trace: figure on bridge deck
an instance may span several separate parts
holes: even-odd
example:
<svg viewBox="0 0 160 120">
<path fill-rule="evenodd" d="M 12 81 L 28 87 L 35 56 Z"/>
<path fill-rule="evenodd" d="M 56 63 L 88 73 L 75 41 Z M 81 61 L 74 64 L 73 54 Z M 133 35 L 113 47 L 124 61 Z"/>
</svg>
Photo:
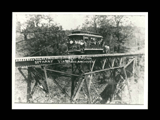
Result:
<svg viewBox="0 0 160 120">
<path fill-rule="evenodd" d="M 103 39 L 101 43 L 104 49 L 104 53 L 110 53 L 110 48 L 104 40 Z"/>
<path fill-rule="evenodd" d="M 110 47 L 106 45 L 104 47 L 105 53 L 109 53 L 110 51 Z"/>
</svg>

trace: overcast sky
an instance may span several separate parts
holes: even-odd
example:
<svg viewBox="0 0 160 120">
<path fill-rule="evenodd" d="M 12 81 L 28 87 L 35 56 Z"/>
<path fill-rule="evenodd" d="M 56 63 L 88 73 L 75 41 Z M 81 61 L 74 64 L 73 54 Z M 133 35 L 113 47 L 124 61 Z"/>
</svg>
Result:
<svg viewBox="0 0 160 120">
<path fill-rule="evenodd" d="M 64 13 L 66 14 L 50 14 L 51 16 L 54 20 L 54 22 L 59 23 L 57 24 L 62 25 L 64 31 L 65 30 L 69 30 L 77 28 L 78 26 L 82 26 L 82 22 L 83 24 L 85 20 L 85 18 L 87 14 L 77 14 L 79 13 L 75 14 L 76 13 L 72 14 L 68 14 Z M 133 16 L 128 16 L 128 17 L 132 23 L 138 27 L 145 27 L 145 16 L 137 15 L 131 15 Z M 17 16 L 17 20 L 21 22 L 22 23 L 24 23 L 26 21 L 25 14 L 21 14 L 23 13 L 15 15 Z"/>
</svg>

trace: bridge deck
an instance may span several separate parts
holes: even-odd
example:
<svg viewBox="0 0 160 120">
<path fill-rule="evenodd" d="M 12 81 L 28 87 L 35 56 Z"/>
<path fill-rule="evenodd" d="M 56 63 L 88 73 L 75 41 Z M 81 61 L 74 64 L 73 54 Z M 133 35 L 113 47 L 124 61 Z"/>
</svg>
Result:
<svg viewBox="0 0 160 120">
<path fill-rule="evenodd" d="M 53 60 L 72 60 L 76 59 L 80 60 L 81 58 L 81 60 L 89 58 L 100 58 L 104 57 L 102 58 L 113 57 L 120 57 L 135 56 L 141 55 L 145 54 L 141 51 L 137 51 L 137 52 L 128 53 L 124 53 L 108 54 L 98 54 L 88 55 L 90 54 L 86 55 L 69 55 L 53 56 L 41 56 L 27 57 L 15 58 L 16 66 L 16 67 L 23 66 L 41 65 L 52 64 L 53 62 Z"/>
<path fill-rule="evenodd" d="M 53 56 L 39 56 L 27 57 L 23 57 L 15 58 L 16 61 L 32 61 L 38 59 L 36 60 L 41 59 L 43 60 L 48 59 L 70 59 L 83 58 L 87 58 L 102 57 L 117 57 L 132 56 L 142 55 L 145 53 L 141 52 L 133 52 L 131 53 L 123 53 L 109 54 L 95 54 L 91 55 L 93 54 L 83 55 L 67 55 Z"/>
</svg>

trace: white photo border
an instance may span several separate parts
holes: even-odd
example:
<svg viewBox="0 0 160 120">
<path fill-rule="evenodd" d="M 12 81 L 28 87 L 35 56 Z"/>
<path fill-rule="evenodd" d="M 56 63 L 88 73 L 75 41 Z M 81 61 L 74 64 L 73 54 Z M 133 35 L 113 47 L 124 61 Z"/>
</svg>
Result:
<svg viewBox="0 0 160 120">
<path fill-rule="evenodd" d="M 12 109 L 148 109 L 148 12 L 12 12 Z M 103 105 L 95 104 L 30 104 L 24 103 L 26 104 L 18 103 L 14 103 L 15 99 L 14 100 L 15 94 L 15 73 L 15 53 L 16 33 L 16 15 L 19 14 L 84 14 L 91 15 L 89 14 L 95 15 L 93 14 L 102 15 L 144 15 L 145 17 L 145 67 L 144 92 L 144 104 L 142 105 L 109 105 L 101 104 Z"/>
</svg>

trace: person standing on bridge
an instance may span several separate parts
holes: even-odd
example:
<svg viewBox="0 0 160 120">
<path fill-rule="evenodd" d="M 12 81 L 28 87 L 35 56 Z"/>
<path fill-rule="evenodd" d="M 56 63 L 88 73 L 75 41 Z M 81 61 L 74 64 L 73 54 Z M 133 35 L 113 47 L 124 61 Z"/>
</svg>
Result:
<svg viewBox="0 0 160 120">
<path fill-rule="evenodd" d="M 105 53 L 109 53 L 110 51 L 110 47 L 106 45 L 104 47 Z"/>
<path fill-rule="evenodd" d="M 104 51 L 104 53 L 109 53 L 110 51 L 110 47 L 105 43 L 107 42 L 103 41 Z"/>
</svg>

